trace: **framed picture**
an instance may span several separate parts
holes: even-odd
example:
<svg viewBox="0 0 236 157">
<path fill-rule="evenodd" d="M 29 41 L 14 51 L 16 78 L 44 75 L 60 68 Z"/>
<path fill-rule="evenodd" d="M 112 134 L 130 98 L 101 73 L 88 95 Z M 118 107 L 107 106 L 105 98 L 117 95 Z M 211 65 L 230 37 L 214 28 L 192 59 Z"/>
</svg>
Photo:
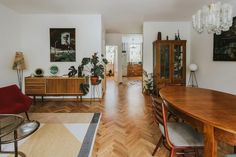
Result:
<svg viewBox="0 0 236 157">
<path fill-rule="evenodd" d="M 76 49 L 75 45 L 76 41 L 75 36 L 75 28 L 50 28 L 50 61 L 53 62 L 75 62 L 76 60 Z"/>
<path fill-rule="evenodd" d="M 234 17 L 233 20 L 233 24 L 229 31 L 222 32 L 221 35 L 218 35 L 214 34 L 214 45 L 213 60 L 216 61 L 236 61 L 236 17 Z"/>
</svg>

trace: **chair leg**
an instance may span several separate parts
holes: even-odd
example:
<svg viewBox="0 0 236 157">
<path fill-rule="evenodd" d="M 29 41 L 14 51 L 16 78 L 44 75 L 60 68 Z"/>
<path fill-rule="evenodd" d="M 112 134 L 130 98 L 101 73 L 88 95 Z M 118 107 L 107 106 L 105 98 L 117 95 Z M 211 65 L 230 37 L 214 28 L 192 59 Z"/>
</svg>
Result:
<svg viewBox="0 0 236 157">
<path fill-rule="evenodd" d="M 27 112 L 25 112 L 25 114 L 27 118 L 27 120 L 30 120 Z"/>
<path fill-rule="evenodd" d="M 174 157 L 175 153 L 174 147 L 173 149 L 172 147 L 169 155 L 169 157 Z"/>
<path fill-rule="evenodd" d="M 236 153 L 236 146 L 234 146 L 234 153 Z"/>
<path fill-rule="evenodd" d="M 160 147 L 163 142 L 163 136 L 161 136 L 152 154 L 152 156 L 154 156 L 156 152 Z"/>
<path fill-rule="evenodd" d="M 172 115 L 173 114 L 169 113 L 168 118 L 169 121 L 170 119 Z"/>
</svg>

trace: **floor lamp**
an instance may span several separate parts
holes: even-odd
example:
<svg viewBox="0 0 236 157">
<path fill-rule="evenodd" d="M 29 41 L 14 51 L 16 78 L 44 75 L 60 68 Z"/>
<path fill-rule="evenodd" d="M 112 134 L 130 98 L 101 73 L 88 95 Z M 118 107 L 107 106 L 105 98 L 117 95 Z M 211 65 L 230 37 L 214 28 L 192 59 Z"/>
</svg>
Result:
<svg viewBox="0 0 236 157">
<path fill-rule="evenodd" d="M 19 87 L 22 92 L 22 88 L 23 74 L 23 70 L 26 69 L 25 63 L 24 59 L 23 52 L 16 52 L 14 61 L 13 66 L 13 70 L 17 70 L 17 74 L 19 86 Z"/>
<path fill-rule="evenodd" d="M 198 87 L 198 83 L 196 77 L 195 71 L 197 71 L 198 67 L 196 64 L 190 64 L 189 67 L 190 71 L 190 75 L 188 83 L 188 86 L 193 87 Z"/>
</svg>

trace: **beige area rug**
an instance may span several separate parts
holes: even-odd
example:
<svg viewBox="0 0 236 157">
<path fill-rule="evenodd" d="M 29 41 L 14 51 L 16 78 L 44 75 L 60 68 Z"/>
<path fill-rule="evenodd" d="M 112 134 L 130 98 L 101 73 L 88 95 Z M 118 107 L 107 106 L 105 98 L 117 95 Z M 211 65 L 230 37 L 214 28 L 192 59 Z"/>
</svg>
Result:
<svg viewBox="0 0 236 157">
<path fill-rule="evenodd" d="M 29 137 L 20 141 L 18 145 L 20 151 L 24 152 L 27 157 L 86 157 L 91 156 L 92 150 L 96 135 L 96 133 L 101 116 L 100 113 L 32 113 L 30 115 L 30 119 L 40 121 L 40 128 L 33 134 Z M 3 145 L 3 150 L 13 150 L 13 144 L 9 144 L 7 145 Z M 4 155 L 0 155 L 2 157 L 13 157 L 13 155 Z"/>
</svg>

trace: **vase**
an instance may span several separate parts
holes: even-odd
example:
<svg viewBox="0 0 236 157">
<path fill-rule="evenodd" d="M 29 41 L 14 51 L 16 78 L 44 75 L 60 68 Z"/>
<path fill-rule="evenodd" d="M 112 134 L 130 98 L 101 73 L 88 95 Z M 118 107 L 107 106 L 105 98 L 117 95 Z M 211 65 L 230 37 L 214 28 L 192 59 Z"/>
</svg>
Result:
<svg viewBox="0 0 236 157">
<path fill-rule="evenodd" d="M 158 31 L 157 40 L 162 40 L 162 36 L 160 31 L 159 33 Z"/>
</svg>

